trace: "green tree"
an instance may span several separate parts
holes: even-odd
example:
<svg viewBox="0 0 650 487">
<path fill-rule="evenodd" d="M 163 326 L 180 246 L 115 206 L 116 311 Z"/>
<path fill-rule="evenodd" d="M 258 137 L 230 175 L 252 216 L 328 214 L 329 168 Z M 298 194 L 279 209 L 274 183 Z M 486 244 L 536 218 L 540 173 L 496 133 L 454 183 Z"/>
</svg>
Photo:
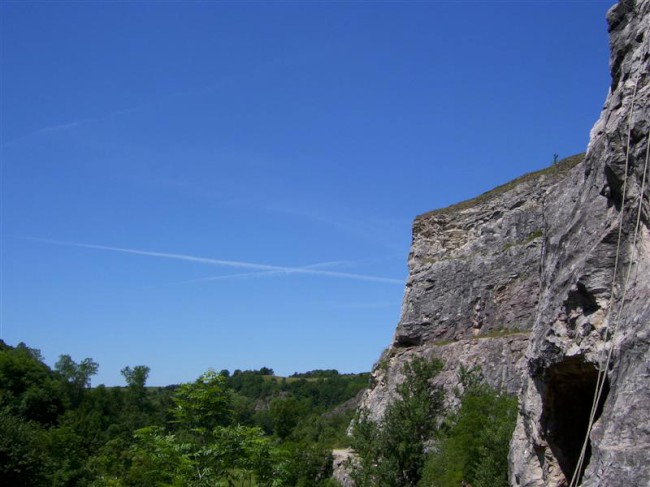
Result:
<svg viewBox="0 0 650 487">
<path fill-rule="evenodd" d="M 278 455 L 273 448 L 270 441 L 259 428 L 237 425 L 226 427 L 216 427 L 213 431 L 213 442 L 205 448 L 199 450 L 199 454 L 205 457 L 205 463 L 211 467 L 218 477 L 230 483 L 247 481 L 251 485 L 254 477 L 259 485 L 268 485 L 275 479 L 277 472 L 274 466 L 274 457 Z"/>
<path fill-rule="evenodd" d="M 23 344 L 11 348 L 0 340 L 0 485 L 65 487 L 80 486 L 105 487 L 193 486 L 322 487 L 330 484 L 331 448 L 341 442 L 353 411 L 323 415 L 329 407 L 353 397 L 367 382 L 367 374 L 340 375 L 335 371 L 325 371 L 290 380 L 273 377 L 271 368 L 218 374 L 210 370 L 191 383 L 163 388 L 146 387 L 150 369 L 144 365 L 126 367 L 121 371 L 127 387 L 90 387 L 90 380 L 99 367 L 90 357 L 78 363 L 68 355 L 61 355 L 53 371 L 43 363 L 40 352 Z"/>
<path fill-rule="evenodd" d="M 396 396 L 386 409 L 382 422 L 378 424 L 370 419 L 368 411 L 362 410 L 354 423 L 352 445 L 357 455 L 357 461 L 351 463 L 353 479 L 358 487 L 382 485 L 386 487 L 413 486 L 420 480 L 426 457 L 426 445 L 436 434 L 436 420 L 441 414 L 443 395 L 441 388 L 432 385 L 432 379 L 442 370 L 442 363 L 436 359 L 430 361 L 417 357 L 403 366 L 404 379 L 396 390 Z"/>
<path fill-rule="evenodd" d="M 146 425 L 153 407 L 149 400 L 146 388 L 146 382 L 150 371 L 149 367 L 142 365 L 138 365 L 132 368 L 128 366 L 122 369 L 121 372 L 125 379 L 127 386 L 125 393 L 125 407 L 123 413 L 123 422 L 128 426 L 131 431 Z"/>
<path fill-rule="evenodd" d="M 279 485 L 284 474 L 277 466 L 282 463 L 280 455 L 260 429 L 236 425 L 238 426 L 218 426 L 213 429 L 210 442 L 196 442 L 184 440 L 177 435 L 166 433 L 161 427 L 146 427 L 135 432 L 135 442 L 129 451 L 129 467 L 123 475 L 125 484 L 146 487 L 153 485 L 198 486 L 243 485 Z M 102 478 L 110 477 L 103 473 Z"/>
<path fill-rule="evenodd" d="M 83 359 L 80 363 L 76 363 L 69 354 L 60 355 L 59 359 L 55 364 L 55 369 L 64 379 L 68 383 L 73 406 L 77 406 L 80 402 L 85 389 L 90 387 L 91 383 L 91 377 L 97 373 L 99 365 L 90 358 Z"/>
<path fill-rule="evenodd" d="M 283 485 L 298 487 L 313 487 L 329 484 L 329 480 L 332 474 L 333 464 L 332 450 L 319 444 L 309 443 L 298 443 L 296 444 L 290 444 L 285 446 L 286 458 L 284 471 L 285 475 Z"/>
<path fill-rule="evenodd" d="M 483 383 L 477 371 L 468 372 L 461 369 L 461 381 L 464 390 L 461 396 L 461 404 L 458 412 L 448 418 L 449 429 L 442 437 L 427 460 L 421 487 L 457 487 L 463 481 L 468 482 L 475 487 L 508 487 L 508 467 L 507 460 L 509 444 L 515 425 L 517 410 L 517 398 L 499 392 Z"/>
<path fill-rule="evenodd" d="M 61 355 L 55 365 L 55 370 L 61 374 L 68 382 L 80 388 L 85 388 L 90 387 L 91 381 L 91 377 L 97 373 L 99 365 L 90 358 L 85 358 L 78 364 L 72 359 L 70 355 L 64 354 L 66 355 Z"/>
<path fill-rule="evenodd" d="M 144 390 L 149 374 L 150 368 L 144 365 L 138 365 L 131 368 L 130 366 L 124 367 L 121 371 L 121 373 L 125 379 L 128 387 L 140 391 Z"/>
<path fill-rule="evenodd" d="M 46 438 L 48 455 L 48 477 L 47 485 L 54 487 L 64 487 L 81 485 L 89 479 L 89 473 L 86 468 L 86 463 L 89 457 L 99 445 L 103 439 L 95 436 L 101 433 L 101 429 L 92 416 L 84 415 L 77 417 L 74 411 L 69 411 L 65 416 L 61 425 L 49 430 Z"/>
<path fill-rule="evenodd" d="M 209 436 L 215 427 L 228 425 L 233 415 L 230 398 L 230 392 L 225 383 L 225 377 L 210 369 L 202 375 L 193 383 L 182 384 L 177 390 L 172 399 L 174 405 L 171 412 L 175 418 L 174 422 L 181 428 L 197 433 L 201 436 Z"/>
<path fill-rule="evenodd" d="M 45 484 L 45 477 L 46 471 L 44 467 L 47 460 L 44 444 L 45 431 L 36 425 L 13 415 L 6 409 L 0 409 L 0 486 L 31 487 Z"/>
<path fill-rule="evenodd" d="M 15 347 L 10 347 L 0 340 L 0 407 L 8 408 L 11 413 L 26 420 L 33 420 L 45 425 L 54 424 L 65 408 L 66 396 L 63 385 L 52 371 L 43 362 L 39 351 L 28 347 L 22 343 Z"/>
<path fill-rule="evenodd" d="M 299 400 L 294 397 L 288 397 L 284 398 L 276 398 L 271 401 L 269 408 L 269 412 L 274 433 L 282 440 L 286 439 L 292 432 L 298 423 L 301 417 L 307 413 L 307 407 L 305 402 Z"/>
<path fill-rule="evenodd" d="M 201 483 L 210 474 L 197 468 L 191 457 L 192 444 L 180 442 L 175 435 L 165 433 L 161 427 L 147 427 L 136 431 L 135 436 L 136 441 L 130 449 L 130 467 L 126 475 L 128 485 L 143 486 L 169 485 L 173 486 L 206 485 Z"/>
</svg>

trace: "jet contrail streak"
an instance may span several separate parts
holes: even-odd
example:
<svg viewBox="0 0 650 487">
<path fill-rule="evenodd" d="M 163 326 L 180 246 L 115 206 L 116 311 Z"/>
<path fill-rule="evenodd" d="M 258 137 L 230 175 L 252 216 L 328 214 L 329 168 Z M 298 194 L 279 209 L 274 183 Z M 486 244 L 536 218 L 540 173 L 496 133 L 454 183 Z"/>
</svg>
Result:
<svg viewBox="0 0 650 487">
<path fill-rule="evenodd" d="M 186 261 L 228 267 L 270 272 L 282 274 L 298 274 L 322 276 L 355 280 L 387 283 L 404 285 L 403 280 L 378 276 L 342 272 L 330 271 L 314 268 L 314 266 L 300 267 L 292 267 L 262 264 L 239 261 L 217 259 L 181 254 L 133 249 L 75 242 L 60 241 L 48 239 L 34 238 L 28 238 L 31 240 L 44 242 L 59 245 L 93 249 L 147 256 Z"/>
<path fill-rule="evenodd" d="M 248 278 L 267 277 L 285 275 L 291 274 L 290 272 L 284 271 L 258 271 L 256 272 L 248 272 L 198 278 L 176 282 L 172 284 L 180 284 L 215 281 L 219 280 L 234 279 L 240 278 L 244 279 Z M 348 261 L 332 261 L 330 262 L 326 262 L 313 264 L 301 267 L 304 269 L 308 269 L 326 267 L 349 263 Z"/>
</svg>

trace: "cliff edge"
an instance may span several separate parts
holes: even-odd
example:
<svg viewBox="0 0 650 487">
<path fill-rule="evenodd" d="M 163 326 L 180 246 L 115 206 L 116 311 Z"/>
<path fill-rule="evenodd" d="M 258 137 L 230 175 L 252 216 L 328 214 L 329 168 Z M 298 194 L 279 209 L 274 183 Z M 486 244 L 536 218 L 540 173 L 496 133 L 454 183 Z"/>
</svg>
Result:
<svg viewBox="0 0 650 487">
<path fill-rule="evenodd" d="M 520 390 L 525 369 L 524 354 L 528 344 L 540 295 L 540 264 L 548 223 L 545 216 L 548 197 L 583 159 L 585 155 L 577 155 L 566 159 L 551 167 L 519 178 L 473 199 L 419 216 L 414 221 L 412 244 L 408 262 L 409 272 L 400 320 L 391 345 L 373 368 L 370 388 L 363 398 L 361 406 L 367 408 L 374 419 L 380 420 L 397 384 L 401 381 L 401 365 L 415 356 L 440 356 L 446 365 L 437 380 L 450 391 L 455 385 L 459 366 L 481 366 L 487 383 L 514 394 Z"/>
</svg>

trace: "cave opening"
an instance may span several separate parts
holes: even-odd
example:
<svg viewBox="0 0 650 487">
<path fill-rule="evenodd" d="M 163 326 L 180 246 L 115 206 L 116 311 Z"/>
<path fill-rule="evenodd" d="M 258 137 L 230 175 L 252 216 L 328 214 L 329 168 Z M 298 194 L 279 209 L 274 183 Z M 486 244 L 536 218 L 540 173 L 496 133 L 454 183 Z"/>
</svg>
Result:
<svg viewBox="0 0 650 487">
<path fill-rule="evenodd" d="M 571 357 L 547 369 L 543 398 L 543 404 L 542 425 L 546 440 L 568 483 L 571 479 L 578 462 L 583 443 L 587 432 L 590 414 L 598 378 L 598 369 L 592 364 L 585 362 L 581 357 Z M 606 378 L 602 395 L 596 409 L 595 422 L 600 416 L 609 391 L 609 384 Z M 581 478 L 589 462 L 591 451 L 591 445 L 589 441 L 585 454 L 585 459 L 579 477 Z"/>
</svg>

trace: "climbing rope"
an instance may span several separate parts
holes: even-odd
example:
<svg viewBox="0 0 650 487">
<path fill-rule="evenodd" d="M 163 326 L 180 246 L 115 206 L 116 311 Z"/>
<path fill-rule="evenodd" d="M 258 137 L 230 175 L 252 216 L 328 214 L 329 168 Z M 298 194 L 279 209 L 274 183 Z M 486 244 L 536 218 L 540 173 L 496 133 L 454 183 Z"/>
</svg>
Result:
<svg viewBox="0 0 650 487">
<path fill-rule="evenodd" d="M 611 343 L 603 365 L 602 361 L 598 373 L 595 391 L 587 429 L 578 462 L 573 473 L 569 487 L 577 487 L 584 463 L 590 435 L 595 421 L 595 417 L 604 389 L 607 374 L 611 361 L 614 345 L 614 338 L 618 330 L 626 301 L 632 267 L 633 259 L 629 260 L 619 307 L 613 318 L 614 325 L 612 332 L 609 336 Z M 616 278 L 618 271 L 624 217 L 629 161 L 632 119 L 639 78 L 637 75 L 628 121 L 628 127 L 625 168 L 621 208 L 619 218 L 619 226 L 613 277 L 610 297 L 614 297 Z M 647 170 L 650 153 L 650 131 L 646 140 L 646 152 L 640 192 L 634 233 L 632 245 L 632 249 L 636 248 L 637 239 L 640 227 L 643 200 L 645 191 Z"/>
<path fill-rule="evenodd" d="M 630 111 L 628 118 L 628 127 L 625 164 L 621 208 L 619 215 L 619 225 L 614 267 L 613 275 L 611 284 L 610 295 L 613 301 L 615 290 L 616 278 L 618 273 L 618 269 L 622 236 L 622 231 L 626 197 L 630 147 L 632 118 L 638 83 L 638 76 L 637 78 L 633 93 Z M 595 418 L 595 414 L 597 410 L 599 391 L 601 386 L 605 381 L 605 373 L 603 369 L 603 363 L 601 363 L 599 368 L 594 396 L 589 417 L 588 425 L 578 461 L 574 470 L 569 487 L 573 487 L 577 485 L 584 461 L 591 431 Z M 614 333 L 612 333 L 609 338 L 613 340 Z"/>
</svg>

